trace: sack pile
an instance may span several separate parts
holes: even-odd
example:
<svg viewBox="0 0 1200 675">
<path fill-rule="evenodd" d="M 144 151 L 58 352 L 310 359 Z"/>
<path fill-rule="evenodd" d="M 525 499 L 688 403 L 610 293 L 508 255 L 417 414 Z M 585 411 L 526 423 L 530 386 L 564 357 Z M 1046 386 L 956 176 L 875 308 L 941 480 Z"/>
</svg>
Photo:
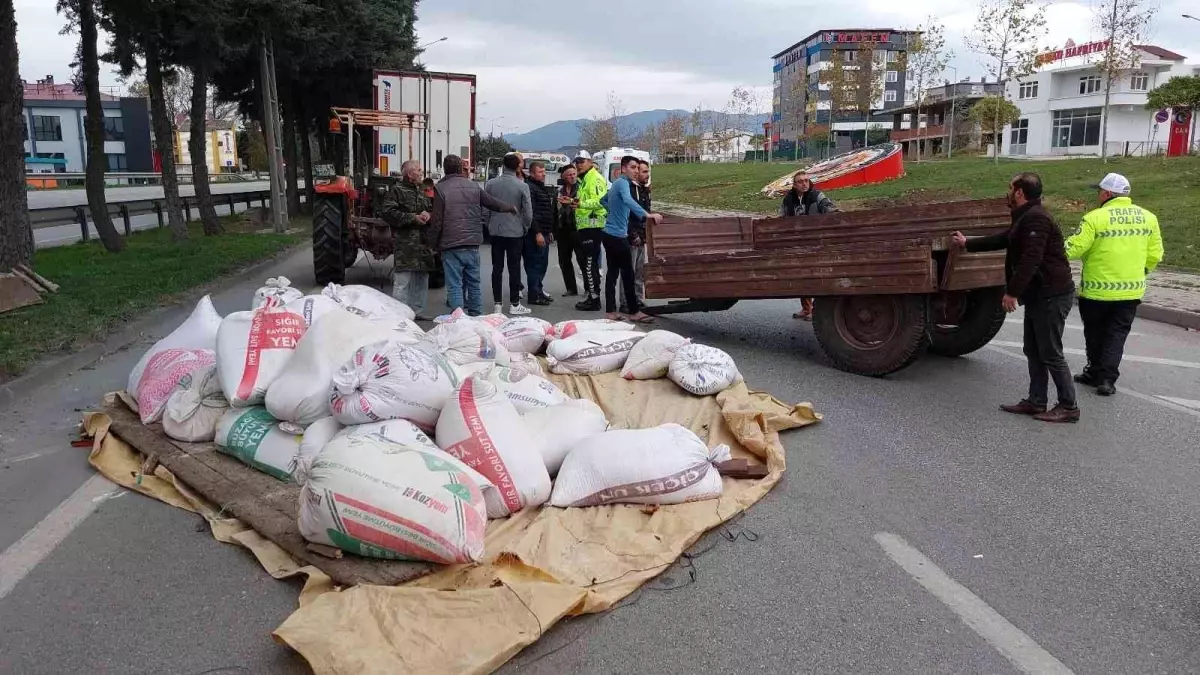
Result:
<svg viewBox="0 0 1200 675">
<path fill-rule="evenodd" d="M 206 442 L 214 440 L 216 429 L 221 417 L 230 407 L 221 390 L 215 361 L 206 368 L 189 373 L 179 381 L 178 385 L 167 401 L 162 420 L 164 433 L 171 438 L 186 442 Z"/>
<path fill-rule="evenodd" d="M 433 429 L 444 406 L 459 382 L 457 374 L 441 355 L 419 346 L 408 346 L 393 339 L 362 346 L 333 376 L 330 400 L 333 417 L 346 426 L 395 419 L 407 420 L 424 429 Z"/>
<path fill-rule="evenodd" d="M 291 281 L 286 277 L 281 276 L 267 279 L 264 286 L 256 290 L 253 300 L 252 309 L 256 309 L 264 305 L 268 298 L 274 298 L 282 304 L 287 304 L 302 297 L 303 293 L 299 290 L 291 287 Z"/>
<path fill-rule="evenodd" d="M 415 320 L 415 312 L 405 304 L 372 287 L 359 285 L 350 285 L 344 286 L 331 283 L 323 290 L 322 294 L 336 301 L 343 309 L 362 316 L 379 318 L 398 317 L 410 320 Z"/>
<path fill-rule="evenodd" d="M 668 378 L 690 393 L 697 395 L 714 395 L 743 379 L 732 357 L 724 351 L 714 347 L 697 344 L 687 344 L 680 347 L 671 361 L 668 370 Z"/>
<path fill-rule="evenodd" d="M 645 337 L 645 333 L 623 330 L 602 330 L 594 332 L 575 333 L 570 337 L 555 340 L 547 348 L 547 363 L 554 374 L 565 374 L 588 375 L 617 371 L 623 367 L 634 345 Z"/>
<path fill-rule="evenodd" d="M 505 346 L 510 353 L 538 354 L 547 340 L 553 338 L 555 334 L 553 325 L 537 317 L 524 316 L 508 319 L 497 328 L 502 338 Z"/>
<path fill-rule="evenodd" d="M 173 331 L 150 347 L 140 358 L 130 373 L 125 390 L 136 398 L 148 365 L 158 354 L 171 350 L 199 350 L 215 352 L 218 332 L 222 319 L 213 306 L 210 296 L 206 295 L 201 299 L 185 321 Z M 144 405 L 139 400 L 139 415 Z M 151 376 L 161 378 L 162 374 Z M 143 415 L 143 423 L 148 422 Z"/>
</svg>

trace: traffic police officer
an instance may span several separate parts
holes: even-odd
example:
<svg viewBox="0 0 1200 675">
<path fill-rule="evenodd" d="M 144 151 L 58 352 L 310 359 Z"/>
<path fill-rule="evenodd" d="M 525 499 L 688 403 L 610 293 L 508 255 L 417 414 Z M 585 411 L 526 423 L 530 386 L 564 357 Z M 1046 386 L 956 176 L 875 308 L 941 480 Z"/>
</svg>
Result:
<svg viewBox="0 0 1200 675">
<path fill-rule="evenodd" d="M 1085 215 L 1077 232 L 1066 241 L 1068 259 L 1084 261 L 1078 302 L 1086 341 L 1087 365 L 1083 373 L 1075 376 L 1075 382 L 1096 387 L 1098 395 L 1109 396 L 1114 393 L 1125 342 L 1146 287 L 1146 277 L 1162 260 L 1164 251 L 1159 224 L 1154 214 L 1132 203 L 1130 198 L 1131 184 L 1121 174 L 1109 173 L 1096 186 L 1102 206 Z"/>
</svg>

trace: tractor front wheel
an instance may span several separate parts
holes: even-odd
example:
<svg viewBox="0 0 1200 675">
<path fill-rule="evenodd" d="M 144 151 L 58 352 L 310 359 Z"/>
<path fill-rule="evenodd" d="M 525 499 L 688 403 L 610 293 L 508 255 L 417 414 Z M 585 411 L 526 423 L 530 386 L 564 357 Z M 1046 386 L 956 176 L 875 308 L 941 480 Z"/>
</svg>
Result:
<svg viewBox="0 0 1200 675">
<path fill-rule="evenodd" d="M 342 284 L 345 280 L 346 264 L 351 255 L 356 255 L 356 251 L 350 250 L 345 196 L 341 194 L 318 194 L 314 195 L 313 218 L 313 255 L 315 282 L 321 286 L 331 283 Z"/>
<path fill-rule="evenodd" d="M 881 376 L 901 370 L 915 361 L 927 345 L 926 314 L 927 299 L 921 295 L 853 295 L 816 298 L 813 318 L 814 332 L 823 350 L 837 368 L 860 375 Z"/>
</svg>

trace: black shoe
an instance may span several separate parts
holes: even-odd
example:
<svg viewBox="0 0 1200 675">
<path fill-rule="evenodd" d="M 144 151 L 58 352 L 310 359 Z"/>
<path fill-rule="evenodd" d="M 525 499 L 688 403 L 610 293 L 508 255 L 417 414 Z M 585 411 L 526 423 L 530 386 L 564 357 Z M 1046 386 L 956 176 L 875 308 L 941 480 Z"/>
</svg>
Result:
<svg viewBox="0 0 1200 675">
<path fill-rule="evenodd" d="M 548 300 L 543 297 L 537 298 L 531 298 L 528 303 L 529 305 L 540 306 L 545 306 L 551 304 Z"/>
<path fill-rule="evenodd" d="M 578 297 L 579 295 L 580 294 L 576 291 L 568 291 L 564 293 L 563 292 L 562 297 L 567 298 L 574 297 Z"/>
<path fill-rule="evenodd" d="M 1074 382 L 1083 385 L 1093 387 L 1099 386 L 1100 382 L 1093 376 L 1085 371 L 1084 373 L 1077 374 L 1073 376 Z"/>
<path fill-rule="evenodd" d="M 1116 392 L 1115 383 L 1105 381 L 1097 385 L 1096 393 L 1101 396 L 1113 396 Z"/>
<path fill-rule="evenodd" d="M 554 298 L 549 294 L 543 293 L 541 297 L 541 301 L 542 299 L 546 305 L 552 304 L 554 302 Z"/>
<path fill-rule="evenodd" d="M 588 298 L 575 305 L 575 309 L 579 311 L 597 311 L 601 310 L 601 301 L 597 298 Z"/>
</svg>

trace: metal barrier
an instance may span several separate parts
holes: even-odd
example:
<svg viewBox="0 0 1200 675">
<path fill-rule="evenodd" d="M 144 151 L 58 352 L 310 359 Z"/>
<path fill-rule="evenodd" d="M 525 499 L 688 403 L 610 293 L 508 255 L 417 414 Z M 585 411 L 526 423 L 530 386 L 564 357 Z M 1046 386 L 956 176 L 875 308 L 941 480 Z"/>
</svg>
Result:
<svg viewBox="0 0 1200 675">
<path fill-rule="evenodd" d="M 27 173 L 25 177 L 30 190 L 35 191 L 51 190 L 85 186 L 86 173 L 76 172 L 49 173 Z M 104 174 L 106 186 L 153 186 L 162 184 L 162 174 L 155 172 L 109 172 Z M 211 173 L 209 179 L 211 184 L 249 181 L 256 179 L 237 173 Z M 192 184 L 192 176 L 188 165 L 183 165 L 177 173 L 179 184 Z M 38 181 L 54 182 L 56 187 L 39 187 L 33 184 Z"/>
</svg>

